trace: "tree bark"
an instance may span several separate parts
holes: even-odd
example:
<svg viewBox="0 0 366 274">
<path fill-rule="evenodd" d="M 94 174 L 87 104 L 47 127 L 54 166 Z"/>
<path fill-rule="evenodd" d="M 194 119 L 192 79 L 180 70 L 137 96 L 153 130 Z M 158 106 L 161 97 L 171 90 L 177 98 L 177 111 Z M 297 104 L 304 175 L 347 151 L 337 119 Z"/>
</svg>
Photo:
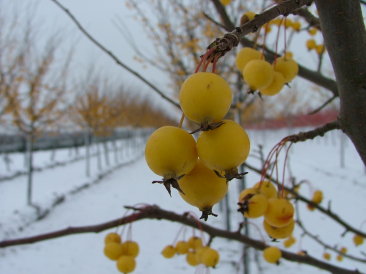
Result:
<svg viewBox="0 0 366 274">
<path fill-rule="evenodd" d="M 339 120 L 341 128 L 348 136 L 355 146 L 364 164 L 366 165 L 366 62 L 366 33 L 361 10 L 360 2 L 357 0 L 315 0 L 326 47 L 328 51 L 336 77 L 340 100 L 340 111 Z"/>
</svg>

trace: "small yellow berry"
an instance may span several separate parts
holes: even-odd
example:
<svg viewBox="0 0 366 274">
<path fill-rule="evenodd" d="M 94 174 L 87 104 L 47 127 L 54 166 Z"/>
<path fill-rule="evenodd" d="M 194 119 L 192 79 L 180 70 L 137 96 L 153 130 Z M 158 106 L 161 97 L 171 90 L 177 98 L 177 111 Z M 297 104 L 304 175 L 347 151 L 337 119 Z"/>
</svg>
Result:
<svg viewBox="0 0 366 274">
<path fill-rule="evenodd" d="M 308 39 L 306 42 L 306 46 L 308 50 L 311 50 L 316 48 L 316 41 L 313 39 Z"/>
<path fill-rule="evenodd" d="M 364 240 L 363 236 L 356 234 L 355 236 L 354 234 L 353 241 L 356 246 L 362 245 L 360 244 L 363 244 Z"/>
<path fill-rule="evenodd" d="M 185 241 L 178 241 L 175 246 L 176 252 L 179 254 L 186 254 L 188 252 L 189 248 L 189 244 Z"/>
<path fill-rule="evenodd" d="M 119 234 L 112 232 L 113 233 L 109 233 L 105 236 L 104 240 L 105 244 L 109 243 L 110 242 L 121 243 L 121 238 Z"/>
<path fill-rule="evenodd" d="M 167 246 L 163 249 L 161 253 L 163 257 L 167 258 L 171 258 L 176 254 L 176 250 L 174 246 L 173 245 L 169 245 Z"/>
<path fill-rule="evenodd" d="M 310 28 L 308 31 L 308 33 L 312 36 L 316 35 L 317 31 L 317 29 L 315 28 Z"/>
<path fill-rule="evenodd" d="M 324 254 L 323 252 L 323 257 L 324 259 L 329 261 L 331 258 L 331 254 L 327 252 L 325 252 Z"/>
<path fill-rule="evenodd" d="M 282 252 L 281 251 L 278 247 L 272 246 L 270 247 L 268 247 L 263 250 L 263 256 L 266 261 L 270 263 L 277 263 L 281 257 L 282 256 Z"/>
<path fill-rule="evenodd" d="M 220 0 L 221 4 L 225 6 L 229 5 L 230 4 L 232 0 Z"/>
</svg>

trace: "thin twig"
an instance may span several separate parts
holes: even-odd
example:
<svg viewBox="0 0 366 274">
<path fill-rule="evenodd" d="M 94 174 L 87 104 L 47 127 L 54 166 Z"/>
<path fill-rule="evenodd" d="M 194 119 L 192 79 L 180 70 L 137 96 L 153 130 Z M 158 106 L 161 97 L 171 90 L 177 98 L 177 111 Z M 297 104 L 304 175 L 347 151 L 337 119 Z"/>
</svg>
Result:
<svg viewBox="0 0 366 274">
<path fill-rule="evenodd" d="M 315 114 L 320 111 L 329 104 L 337 98 L 339 97 L 335 95 L 333 96 L 327 100 L 321 105 L 313 110 L 309 113 L 307 114 L 311 115 Z"/>
<path fill-rule="evenodd" d="M 336 253 L 352 260 L 364 263 L 366 263 L 366 259 L 364 259 L 357 257 L 356 256 L 341 252 L 339 249 L 328 244 L 323 241 L 317 236 L 311 233 L 305 227 L 300 220 L 297 220 L 296 222 L 298 226 L 302 229 L 304 234 L 312 239 L 325 248 L 331 250 Z"/>
</svg>

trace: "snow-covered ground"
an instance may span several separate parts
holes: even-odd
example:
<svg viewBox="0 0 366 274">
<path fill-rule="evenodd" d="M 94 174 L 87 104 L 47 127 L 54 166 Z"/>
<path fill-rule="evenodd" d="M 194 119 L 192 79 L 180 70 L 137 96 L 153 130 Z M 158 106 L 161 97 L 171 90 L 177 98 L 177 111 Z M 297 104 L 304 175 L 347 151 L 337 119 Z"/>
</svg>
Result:
<svg viewBox="0 0 366 274">
<path fill-rule="evenodd" d="M 54 196 L 65 195 L 65 201 L 54 208 L 44 219 L 34 222 L 29 222 L 33 210 L 25 205 L 25 176 L 6 182 L 0 183 L 0 240 L 30 236 L 48 232 L 71 226 L 79 226 L 97 224 L 123 216 L 126 212 L 123 205 L 156 204 L 163 208 L 177 212 L 193 211 L 199 214 L 198 210 L 184 203 L 175 190 L 170 198 L 161 185 L 151 184 L 151 180 L 160 179 L 150 171 L 141 155 L 137 161 L 130 161 L 144 150 L 141 143 L 141 150 L 130 154 L 129 162 L 89 187 L 72 194 L 72 190 L 86 182 L 96 178 L 87 178 L 84 174 L 84 161 L 78 161 L 68 165 L 47 170 L 35 174 L 35 201 L 45 207 L 52 201 Z M 293 145 L 290 152 L 287 174 L 296 177 L 297 182 L 306 178 L 312 185 L 302 185 L 300 193 L 310 198 L 312 189 L 322 189 L 325 199 L 322 204 L 326 206 L 329 200 L 333 211 L 358 229 L 365 220 L 366 205 L 364 199 L 366 192 L 365 169 L 351 144 L 343 139 L 345 155 L 345 167 L 341 167 L 341 132 L 330 132 L 326 137 Z M 108 231 L 97 234 L 79 234 L 33 244 L 0 249 L 0 274 L 43 274 L 86 273 L 90 274 L 111 273 L 118 273 L 114 263 L 103 256 L 103 238 Z M 187 265 L 183 256 L 165 259 L 160 254 L 162 248 L 173 242 L 182 226 L 165 221 L 144 220 L 133 223 L 131 228 L 132 238 L 140 244 L 140 254 L 137 259 L 137 267 L 134 273 L 206 273 L 203 268 L 196 269 Z M 354 247 L 351 232 L 341 237 L 344 229 L 316 211 L 309 212 L 304 205 L 299 207 L 299 214 L 307 229 L 331 246 L 347 247 L 350 254 L 365 259 L 366 246 Z M 210 273 L 243 273 L 242 268 L 238 269 L 236 265 L 241 261 L 241 245 L 221 239 L 214 239 L 212 246 L 220 251 L 222 261 Z M 264 156 L 282 138 L 290 133 L 287 129 L 278 131 L 249 131 L 252 144 L 252 156 L 247 163 L 258 166 L 257 153 L 258 145 L 263 144 Z M 327 273 L 313 267 L 301 265 L 282 260 L 279 266 L 271 265 L 262 261 L 258 264 L 251 258 L 250 273 L 300 273 Z M 300 240 L 301 230 L 297 227 L 294 234 L 298 241 L 289 251 L 305 250 L 314 257 L 320 258 L 325 249 L 307 237 Z M 234 209 L 231 215 L 234 230 L 242 219 L 241 215 L 235 211 L 236 199 L 238 192 L 238 182 L 232 181 L 230 185 L 230 199 Z M 357 268 L 362 272 L 366 272 L 366 265 L 345 258 L 342 262 L 337 262 L 333 253 L 332 263 L 351 269 Z M 209 219 L 209 224 L 225 229 L 225 218 L 218 206 L 213 209 L 219 213 L 219 217 Z M 259 180 L 259 175 L 249 170 L 246 180 L 249 187 Z M 253 225 L 250 225 L 253 237 L 260 238 Z M 192 233 L 192 229 L 188 229 L 183 233 L 187 239 Z M 19 226 L 28 223 L 21 231 L 15 231 L 15 227 Z M 250 221 L 260 227 L 262 219 Z M 274 243 L 282 248 L 282 242 Z M 366 223 L 361 230 L 366 231 Z M 271 240 L 265 237 L 269 244 Z"/>
</svg>

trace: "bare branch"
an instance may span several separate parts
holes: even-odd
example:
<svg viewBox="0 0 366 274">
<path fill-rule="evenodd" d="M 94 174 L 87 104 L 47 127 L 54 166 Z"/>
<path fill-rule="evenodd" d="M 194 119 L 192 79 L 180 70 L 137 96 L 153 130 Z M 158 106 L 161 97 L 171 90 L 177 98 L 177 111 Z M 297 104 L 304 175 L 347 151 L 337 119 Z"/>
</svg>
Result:
<svg viewBox="0 0 366 274">
<path fill-rule="evenodd" d="M 322 136 L 329 131 L 336 129 L 340 129 L 339 121 L 335 120 L 337 121 L 330 122 L 322 126 L 306 132 L 300 132 L 297 134 L 291 135 L 284 138 L 287 141 L 289 141 L 293 143 L 302 142 L 308 140 L 316 138 L 314 137 Z"/>
<path fill-rule="evenodd" d="M 288 0 L 282 2 L 274 7 L 269 9 L 258 15 L 253 19 L 230 32 L 225 34 L 223 38 L 219 38 L 210 45 L 209 48 L 214 47 L 217 49 L 214 51 L 219 53 L 223 56 L 234 47 L 236 47 L 239 43 L 241 38 L 248 34 L 252 32 L 258 32 L 259 28 L 273 19 L 281 15 L 286 16 L 291 13 L 305 5 L 310 5 L 312 2 L 312 0 Z"/>
<path fill-rule="evenodd" d="M 31 237 L 4 241 L 0 242 L 0 247 L 6 247 L 10 246 L 35 243 L 41 241 L 63 237 L 69 235 L 94 232 L 96 233 L 115 227 L 145 219 L 150 219 L 165 220 L 180 223 L 192 227 L 197 228 L 197 225 L 212 237 L 219 237 L 243 243 L 261 251 L 268 246 L 261 241 L 255 240 L 238 233 L 220 229 L 206 224 L 195 219 L 189 214 L 180 215 L 170 211 L 163 210 L 156 206 L 147 206 L 143 208 L 135 209 L 139 211 L 125 217 L 100 224 L 90 226 L 72 227 L 52 232 Z M 282 258 L 287 260 L 306 264 L 335 273 L 361 273 L 357 270 L 351 270 L 339 267 L 333 265 L 319 260 L 309 255 L 299 255 L 283 250 L 282 251 Z"/>
<path fill-rule="evenodd" d="M 316 84 L 332 92 L 336 96 L 338 96 L 338 90 L 337 85 L 335 81 L 324 76 L 317 72 L 308 69 L 303 66 L 299 65 L 299 70 L 298 75 L 303 78 Z M 225 9 L 222 5 L 219 0 L 211 0 L 215 6 L 216 9 L 220 17 L 226 31 L 232 31 L 236 28 L 233 22 L 232 22 L 227 14 Z M 251 41 L 243 36 L 240 38 L 240 42 L 243 46 L 252 47 L 254 46 L 254 42 Z M 276 54 L 272 51 L 267 48 L 264 48 L 266 57 L 269 61 L 273 61 Z M 208 16 L 205 16 L 210 20 L 219 26 L 223 26 Z M 255 19 L 264 15 L 262 14 L 258 14 Z"/>
<path fill-rule="evenodd" d="M 310 26 L 317 28 L 319 31 L 320 29 L 320 23 L 319 18 L 318 18 L 312 14 L 309 10 L 305 8 L 302 8 L 292 13 L 298 15 L 304 18 Z"/>
</svg>

